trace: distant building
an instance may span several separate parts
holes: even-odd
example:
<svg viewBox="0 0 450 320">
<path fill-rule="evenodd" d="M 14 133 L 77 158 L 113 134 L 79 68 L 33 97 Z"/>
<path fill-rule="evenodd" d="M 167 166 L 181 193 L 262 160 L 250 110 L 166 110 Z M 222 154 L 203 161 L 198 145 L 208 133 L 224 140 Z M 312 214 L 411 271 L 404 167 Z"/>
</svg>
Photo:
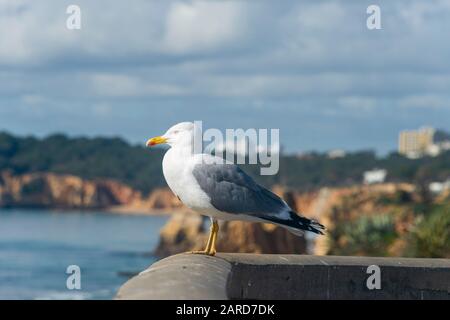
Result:
<svg viewBox="0 0 450 320">
<path fill-rule="evenodd" d="M 430 155 L 434 156 L 440 153 L 440 150 L 436 146 L 433 139 L 435 132 L 434 128 L 424 127 L 417 130 L 409 130 L 401 131 L 399 137 L 399 141 L 398 152 L 406 157 L 414 159 L 422 157 L 425 155 Z"/>
<path fill-rule="evenodd" d="M 328 158 L 332 159 L 341 158 L 345 157 L 346 156 L 346 152 L 344 150 L 340 149 L 333 149 L 335 150 L 330 150 L 327 154 Z"/>
<path fill-rule="evenodd" d="M 365 171 L 363 175 L 365 184 L 371 184 L 382 183 L 385 181 L 387 174 L 387 170 L 383 169 L 372 169 L 374 170 Z"/>
<path fill-rule="evenodd" d="M 450 189 L 450 179 L 446 180 L 448 181 L 442 182 L 431 182 L 429 185 L 429 189 L 432 193 L 437 194 L 439 194 L 446 190 Z"/>
<path fill-rule="evenodd" d="M 423 127 L 418 130 L 406 130 L 400 132 L 399 137 L 398 152 L 408 158 L 415 159 L 425 156 L 437 156 L 445 151 L 450 150 L 450 134 L 442 130 L 436 130 L 433 128 L 427 127 Z"/>
</svg>

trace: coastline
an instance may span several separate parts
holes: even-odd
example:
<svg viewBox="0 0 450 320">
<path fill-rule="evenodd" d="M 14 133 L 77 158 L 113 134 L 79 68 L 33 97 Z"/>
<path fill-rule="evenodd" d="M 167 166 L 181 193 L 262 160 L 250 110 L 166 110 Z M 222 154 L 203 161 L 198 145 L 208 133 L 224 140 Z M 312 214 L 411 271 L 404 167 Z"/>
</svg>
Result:
<svg viewBox="0 0 450 320">
<path fill-rule="evenodd" d="M 158 216 L 167 217 L 175 214 L 187 212 L 181 208 L 173 209 L 169 208 L 165 209 L 150 209 L 142 208 L 131 206 L 115 206 L 108 208 L 100 210 L 111 214 L 126 215 L 149 216 Z"/>
<path fill-rule="evenodd" d="M 123 215 L 144 216 L 148 216 L 169 217 L 174 214 L 185 213 L 185 211 L 181 210 L 152 209 L 150 210 L 146 209 L 142 209 L 131 207 L 124 207 L 120 206 L 116 207 L 98 208 L 77 208 L 57 207 L 59 206 L 51 207 L 44 207 L 16 206 L 11 207 L 0 207 L 0 211 L 10 211 L 17 210 L 34 212 L 39 211 L 57 211 L 63 213 L 90 213 L 95 212 L 104 214 Z"/>
<path fill-rule="evenodd" d="M 93 210 L 93 212 L 69 210 L 65 211 L 47 210 L 27 210 L 13 208 L 0 211 L 0 286 L 0 299 L 34 299 L 38 300 L 67 299 L 112 299 L 118 287 L 128 280 L 129 276 L 143 270 L 159 259 L 152 253 L 159 242 L 159 229 L 166 224 L 167 217 L 114 215 L 107 212 Z M 82 291 L 71 291 L 66 289 L 66 270 L 69 265 L 78 265 L 82 273 Z"/>
</svg>

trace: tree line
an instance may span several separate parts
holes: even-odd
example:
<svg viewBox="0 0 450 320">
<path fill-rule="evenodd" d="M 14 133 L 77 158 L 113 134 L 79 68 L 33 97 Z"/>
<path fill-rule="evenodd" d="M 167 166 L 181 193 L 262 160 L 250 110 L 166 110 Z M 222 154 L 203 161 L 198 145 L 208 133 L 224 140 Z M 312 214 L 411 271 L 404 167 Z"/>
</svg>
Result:
<svg viewBox="0 0 450 320">
<path fill-rule="evenodd" d="M 71 137 L 61 134 L 55 134 L 45 138 L 19 137 L 0 131 L 0 171 L 8 170 L 15 174 L 22 174 L 34 172 L 49 172 L 76 175 L 86 179 L 108 178 L 118 180 L 146 193 L 157 187 L 166 186 L 162 173 L 161 163 L 165 150 L 157 148 L 148 149 L 141 145 L 133 145 L 120 138 L 101 138 Z M 339 158 L 331 158 L 323 153 L 312 153 L 301 156 L 284 154 L 280 156 L 280 170 L 276 176 L 260 176 L 258 165 L 244 165 L 244 169 L 258 181 L 268 187 L 278 184 L 301 190 L 312 190 L 325 186 L 344 186 L 362 183 L 363 172 L 376 168 L 388 170 L 387 181 L 399 182 L 424 183 L 432 181 L 444 181 L 450 177 L 450 151 L 435 157 L 426 157 L 419 159 L 408 159 L 394 152 L 384 157 L 377 157 L 373 151 L 358 151 Z"/>
</svg>

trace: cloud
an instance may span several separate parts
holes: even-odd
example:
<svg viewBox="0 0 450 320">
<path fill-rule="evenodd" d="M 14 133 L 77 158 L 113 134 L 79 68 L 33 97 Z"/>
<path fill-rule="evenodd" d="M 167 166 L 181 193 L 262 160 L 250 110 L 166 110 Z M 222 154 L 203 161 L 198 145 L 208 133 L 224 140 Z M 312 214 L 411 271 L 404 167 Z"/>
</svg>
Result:
<svg viewBox="0 0 450 320">
<path fill-rule="evenodd" d="M 45 97 L 42 96 L 37 94 L 26 94 L 22 96 L 22 100 L 25 104 L 30 105 L 37 105 L 44 104 L 46 101 Z"/>
<path fill-rule="evenodd" d="M 369 112 L 373 111 L 376 107 L 377 103 L 376 99 L 372 97 L 350 96 L 343 96 L 345 97 L 338 98 L 338 105 L 349 110 L 349 111 L 358 112 Z"/>
<path fill-rule="evenodd" d="M 3 126 L 19 132 L 31 127 L 35 131 L 71 130 L 75 133 L 112 133 L 124 135 L 134 139 L 141 134 L 138 123 L 147 128 L 146 118 L 157 121 L 162 130 L 173 122 L 195 118 L 229 126 L 285 128 L 287 145 L 297 146 L 299 136 L 305 137 L 302 145 L 314 148 L 332 146 L 336 139 L 354 146 L 373 140 L 375 144 L 386 143 L 396 130 L 412 123 L 420 125 L 421 120 L 439 127 L 449 117 L 450 49 L 447 39 L 450 28 L 450 6 L 448 1 L 435 0 L 393 1 L 379 0 L 383 30 L 368 31 L 366 27 L 366 11 L 369 1 L 239 1 L 159 1 L 133 0 L 133 7 L 124 1 L 114 0 L 106 2 L 78 0 L 82 15 L 82 30 L 66 29 L 66 8 L 72 1 L 50 1 L 0 0 L 0 27 L 8 35 L 0 37 L 0 113 L 9 119 Z M 48 125 L 32 120 L 33 114 L 40 119 L 53 119 Z M 151 110 L 158 106 L 158 119 Z M 24 112 L 33 105 L 34 114 Z M 357 131 L 366 132 L 367 136 L 355 135 Z M 384 130 L 382 124 L 392 128 Z"/>
<path fill-rule="evenodd" d="M 403 108 L 410 108 L 415 109 L 413 108 L 432 109 L 441 109 L 446 108 L 450 110 L 450 95 L 444 96 L 445 95 L 424 94 L 422 95 L 411 95 L 403 97 L 399 100 L 399 105 Z"/>
<path fill-rule="evenodd" d="M 92 112 L 94 116 L 105 117 L 106 117 L 112 114 L 113 111 L 112 106 L 106 103 L 95 103 L 92 107 Z"/>
<path fill-rule="evenodd" d="M 406 24 L 410 28 L 414 28 L 414 32 L 420 32 L 427 29 L 434 24 L 434 20 L 439 20 L 447 16 L 450 10 L 450 3 L 445 0 L 435 0 L 437 1 L 423 2 L 419 1 L 411 2 L 407 5 L 403 3 L 395 8 L 398 10 L 399 16 L 402 20 L 403 24 Z"/>
<path fill-rule="evenodd" d="M 242 32 L 243 18 L 241 4 L 240 2 L 226 1 L 194 1 L 190 2 L 176 2 L 172 4 L 167 15 L 166 24 L 166 28 L 163 43 L 166 52 L 182 54 L 183 53 L 202 52 L 214 50 L 218 50 L 239 41 L 243 36 Z"/>
<path fill-rule="evenodd" d="M 99 96 L 120 97 L 153 96 L 166 96 L 179 95 L 183 94 L 183 89 L 175 85 L 160 83 L 150 83 L 145 80 L 147 79 L 142 79 L 125 75 L 109 74 L 96 74 L 91 77 L 93 92 Z"/>
</svg>

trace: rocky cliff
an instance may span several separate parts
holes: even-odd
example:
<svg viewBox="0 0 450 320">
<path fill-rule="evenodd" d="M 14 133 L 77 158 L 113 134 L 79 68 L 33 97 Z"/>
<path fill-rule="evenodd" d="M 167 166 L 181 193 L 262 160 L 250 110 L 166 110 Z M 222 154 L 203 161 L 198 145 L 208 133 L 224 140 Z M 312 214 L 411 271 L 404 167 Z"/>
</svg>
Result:
<svg viewBox="0 0 450 320">
<path fill-rule="evenodd" d="M 58 175 L 50 173 L 37 173 L 14 176 L 8 172 L 2 172 L 0 175 L 0 207 L 19 207 L 42 208 L 85 209 L 103 209 L 115 206 L 132 203 L 140 199 L 140 193 L 125 185 L 111 180 L 85 180 L 75 176 L 67 175 Z"/>
<path fill-rule="evenodd" d="M 227 221 L 220 224 L 219 238 L 217 244 L 217 251 L 222 252 L 257 253 L 307 253 L 307 240 L 302 236 L 296 236 L 289 232 L 283 228 L 270 224 L 252 223 L 237 221 Z M 160 241 L 155 251 L 156 255 L 163 257 L 174 254 L 191 250 L 203 250 L 209 234 L 209 220 L 188 212 L 175 214 L 160 232 Z M 297 207 L 295 198 L 291 192 L 284 192 L 280 187 L 273 191 L 275 191 L 286 200 L 289 205 L 294 208 Z"/>
<path fill-rule="evenodd" d="M 328 229 L 333 229 L 335 214 L 338 209 L 344 212 L 348 220 L 364 215 L 389 213 L 394 206 L 389 203 L 390 199 L 400 193 L 412 194 L 414 190 L 413 185 L 403 184 L 383 184 L 370 186 L 358 186 L 346 188 L 324 188 L 317 191 L 306 193 L 301 193 L 293 191 L 288 191 L 279 186 L 274 187 L 273 191 L 286 200 L 292 208 L 310 218 L 314 218 L 326 225 Z M 217 249 L 221 252 L 270 253 L 311 253 L 319 255 L 327 254 L 329 247 L 329 236 L 312 236 L 307 239 L 293 235 L 281 227 L 256 223 L 233 222 L 222 222 Z M 206 242 L 209 230 L 209 221 L 205 220 L 198 216 L 190 214 L 178 214 L 173 216 L 161 231 L 159 244 L 155 252 L 158 256 L 165 256 L 190 250 L 200 250 Z M 400 222 L 397 227 L 403 228 Z"/>
<path fill-rule="evenodd" d="M 209 230 L 209 221 L 194 214 L 184 207 L 169 189 L 156 189 L 148 195 L 144 195 L 124 184 L 109 179 L 86 180 L 75 176 L 46 173 L 15 175 L 5 171 L 0 173 L 0 207 L 56 208 L 67 209 L 96 209 L 114 211 L 123 213 L 156 214 L 174 214 L 161 231 L 159 244 L 155 251 L 158 256 L 165 256 L 189 250 L 203 249 Z M 389 244 L 388 254 L 393 256 L 400 255 L 409 238 L 401 236 L 410 232 L 419 220 L 423 204 L 420 193 L 410 184 L 389 184 L 340 188 L 323 188 L 314 192 L 301 193 L 276 186 L 272 190 L 286 200 L 292 208 L 310 218 L 315 218 L 325 225 L 330 231 L 352 225 L 348 222 L 355 221 L 362 217 L 388 217 L 398 239 Z M 333 231 L 322 237 L 303 238 L 295 236 L 284 229 L 273 225 L 256 224 L 233 221 L 222 223 L 218 246 L 218 250 L 224 252 L 265 253 L 311 253 L 321 255 L 330 253 L 330 240 L 345 248 L 347 241 L 356 241 Z M 436 198 L 435 202 L 444 203 L 450 202 L 450 194 L 446 193 Z M 367 221 L 361 220 L 357 228 L 352 228 L 357 231 L 362 227 L 367 227 Z M 384 220 L 375 221 L 375 227 L 383 226 Z"/>
<path fill-rule="evenodd" d="M 134 198 L 131 201 L 107 208 L 108 210 L 120 213 L 131 214 L 129 213 L 148 214 L 171 214 L 175 212 L 183 212 L 187 210 L 179 200 L 168 188 L 157 188 L 148 195 L 144 196 L 140 193 Z"/>
<path fill-rule="evenodd" d="M 236 221 L 220 222 L 220 231 L 216 249 L 221 252 L 256 253 L 307 253 L 307 244 L 305 238 L 296 236 L 290 233 L 284 229 L 270 224 L 251 223 Z M 203 250 L 207 240 L 209 232 L 209 219 L 205 219 L 198 215 L 177 213 L 168 222 L 161 231 L 160 236 L 160 241 L 155 251 L 156 256 L 162 257 L 193 250 Z"/>
<path fill-rule="evenodd" d="M 36 173 L 20 175 L 14 175 L 7 171 L 2 171 L 0 175 L 0 207 L 38 208 L 81 209 L 98 209 L 115 211 L 123 213 L 168 213 L 180 209 L 182 205 L 169 189 L 156 189 L 147 196 L 122 183 L 109 179 L 100 179 L 90 180 L 71 175 L 65 175 L 49 173 Z"/>
</svg>

